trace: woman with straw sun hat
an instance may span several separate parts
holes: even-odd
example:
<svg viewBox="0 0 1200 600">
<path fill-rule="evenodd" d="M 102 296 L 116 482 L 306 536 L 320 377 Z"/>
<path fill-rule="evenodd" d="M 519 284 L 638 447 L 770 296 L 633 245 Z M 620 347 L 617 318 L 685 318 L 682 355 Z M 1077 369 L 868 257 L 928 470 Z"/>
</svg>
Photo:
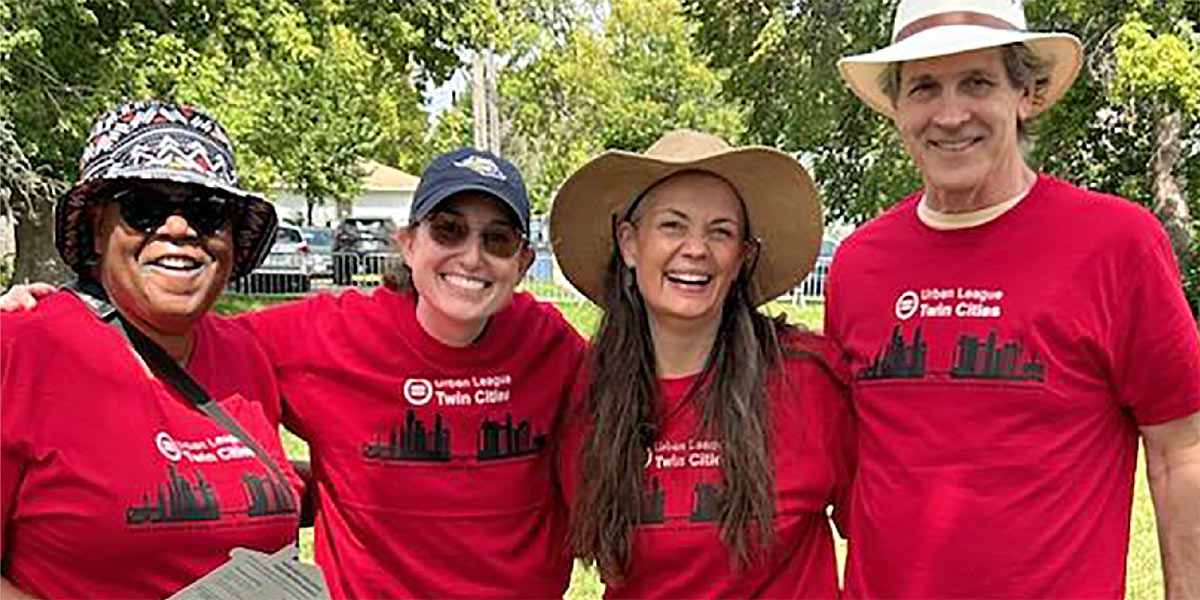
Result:
<svg viewBox="0 0 1200 600">
<path fill-rule="evenodd" d="M 809 175 L 791 156 L 763 147 L 732 148 L 715 136 L 691 131 L 668 132 L 644 154 L 609 151 L 580 168 L 560 189 L 551 214 L 551 235 L 558 261 L 572 284 L 606 311 L 591 348 L 587 378 L 571 409 L 558 464 L 571 513 L 572 547 L 585 562 L 598 566 L 611 597 L 837 597 L 838 583 L 827 506 L 842 507 L 850 479 L 853 430 L 842 386 L 832 370 L 824 338 L 769 319 L 755 309 L 799 283 L 813 267 L 822 234 L 820 203 Z"/>
</svg>

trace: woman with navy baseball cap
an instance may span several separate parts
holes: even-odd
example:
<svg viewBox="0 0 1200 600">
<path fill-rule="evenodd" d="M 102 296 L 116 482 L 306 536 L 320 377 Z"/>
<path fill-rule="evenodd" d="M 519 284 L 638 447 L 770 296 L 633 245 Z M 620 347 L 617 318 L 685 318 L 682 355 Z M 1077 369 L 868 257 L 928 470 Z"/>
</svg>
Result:
<svg viewBox="0 0 1200 600">
<path fill-rule="evenodd" d="M 513 164 L 488 152 L 465 148 L 438 156 L 424 172 L 411 207 L 410 223 L 395 235 L 404 263 L 385 278 L 386 286 L 369 293 L 325 294 L 238 318 L 267 350 L 286 397 L 285 424 L 309 442 L 317 491 L 316 560 L 323 567 L 333 597 L 380 598 L 559 598 L 568 585 L 571 561 L 565 546 L 565 508 L 552 473 L 550 450 L 585 348 L 582 340 L 552 305 L 513 291 L 534 258 L 527 241 L 529 203 L 521 175 Z"/>
</svg>

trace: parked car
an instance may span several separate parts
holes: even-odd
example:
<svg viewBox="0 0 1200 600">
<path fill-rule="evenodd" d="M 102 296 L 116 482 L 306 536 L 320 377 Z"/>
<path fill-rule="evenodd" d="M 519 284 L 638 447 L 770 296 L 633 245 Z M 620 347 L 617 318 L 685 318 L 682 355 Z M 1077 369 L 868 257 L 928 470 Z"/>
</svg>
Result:
<svg viewBox="0 0 1200 600">
<path fill-rule="evenodd" d="M 301 227 L 301 232 L 310 250 L 311 273 L 312 277 L 331 277 L 333 272 L 332 264 L 333 240 L 333 229 L 326 227 Z"/>
<path fill-rule="evenodd" d="M 333 274 L 334 284 L 343 285 L 377 283 L 380 279 L 383 265 L 387 257 L 396 251 L 393 240 L 397 225 L 389 218 L 375 218 L 353 217 L 345 219 L 335 230 L 333 246 Z"/>
<path fill-rule="evenodd" d="M 276 231 L 276 237 L 269 254 L 260 267 L 254 271 L 243 281 L 237 283 L 234 287 L 236 291 L 259 294 L 288 293 L 304 293 L 311 289 L 311 272 L 310 249 L 299 228 L 293 225 L 280 223 Z"/>
</svg>

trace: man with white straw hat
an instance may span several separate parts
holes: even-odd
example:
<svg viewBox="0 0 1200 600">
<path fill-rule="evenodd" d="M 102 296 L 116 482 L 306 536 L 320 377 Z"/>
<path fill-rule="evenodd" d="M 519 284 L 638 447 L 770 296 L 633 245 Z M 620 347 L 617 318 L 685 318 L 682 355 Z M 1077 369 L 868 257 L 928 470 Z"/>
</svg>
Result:
<svg viewBox="0 0 1200 600">
<path fill-rule="evenodd" d="M 852 377 L 852 395 L 860 422 L 859 463 L 853 498 L 846 590 L 847 597 L 1062 597 L 1123 598 L 1138 433 L 1145 441 L 1149 481 L 1155 504 L 1168 598 L 1200 597 L 1200 338 L 1186 304 L 1167 238 L 1154 216 L 1131 201 L 1082 189 L 1031 169 L 1022 154 L 1027 122 L 1065 95 L 1080 67 L 1082 46 L 1071 34 L 1029 32 L 1018 0 L 902 0 L 897 8 L 891 46 L 842 60 L 838 67 L 851 90 L 877 111 L 893 120 L 926 185 L 847 238 L 834 260 L 827 286 L 826 333 L 840 345 Z"/>
</svg>

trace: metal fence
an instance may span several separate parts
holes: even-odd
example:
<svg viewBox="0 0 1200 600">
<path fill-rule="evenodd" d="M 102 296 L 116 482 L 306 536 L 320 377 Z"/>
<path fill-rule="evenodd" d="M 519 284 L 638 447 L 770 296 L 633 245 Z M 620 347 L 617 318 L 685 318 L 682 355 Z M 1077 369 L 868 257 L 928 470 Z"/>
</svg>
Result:
<svg viewBox="0 0 1200 600">
<path fill-rule="evenodd" d="M 400 258 L 394 254 L 373 254 L 361 255 L 350 253 L 322 257 L 305 255 L 301 261 L 276 261 L 266 264 L 249 276 L 230 285 L 228 292 L 256 296 L 283 296 L 300 295 L 321 290 L 334 290 L 348 287 L 371 288 L 381 285 L 383 273 Z M 531 266 L 520 286 L 542 300 L 566 303 L 587 302 L 586 298 L 572 288 L 558 272 L 553 256 L 548 250 L 539 249 Z M 799 285 L 777 300 L 797 304 L 823 301 L 825 281 L 830 261 L 829 257 L 819 257 L 812 273 Z"/>
</svg>

